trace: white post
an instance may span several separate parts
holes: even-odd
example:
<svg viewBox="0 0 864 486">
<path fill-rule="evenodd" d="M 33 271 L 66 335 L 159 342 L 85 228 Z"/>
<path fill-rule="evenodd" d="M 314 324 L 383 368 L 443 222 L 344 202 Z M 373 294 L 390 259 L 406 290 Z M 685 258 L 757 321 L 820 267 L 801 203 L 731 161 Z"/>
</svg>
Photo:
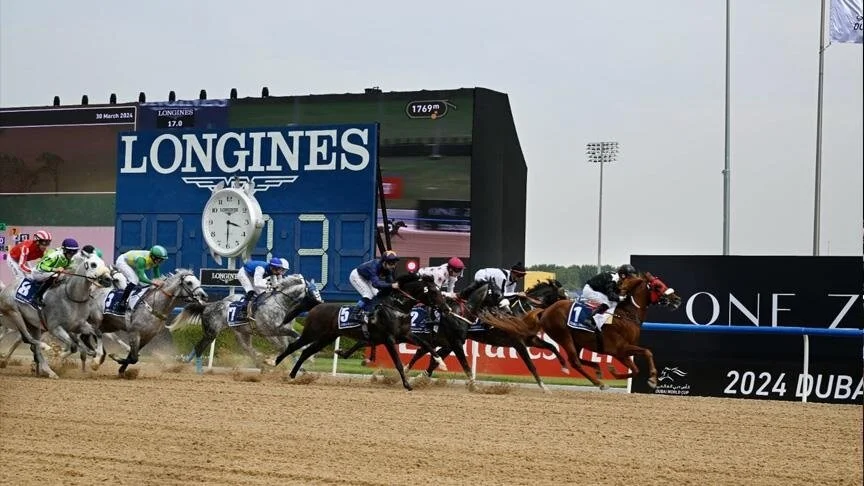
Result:
<svg viewBox="0 0 864 486">
<path fill-rule="evenodd" d="M 802 403 L 806 403 L 808 394 L 807 385 L 809 378 L 809 337 L 806 333 L 803 336 L 804 347 L 803 350 L 803 382 L 804 386 L 802 390 Z"/>
<path fill-rule="evenodd" d="M 731 0 L 726 0 L 725 45 L 725 118 L 724 157 L 724 168 L 722 172 L 724 184 L 723 187 L 723 222 L 722 255 L 730 255 L 730 229 L 731 207 L 731 177 L 730 144 L 731 131 L 730 124 L 730 4 Z"/>
<path fill-rule="evenodd" d="M 212 369 L 214 358 L 215 350 L 215 346 L 216 338 L 211 343 L 208 362 L 208 370 Z M 235 270 L 235 258 L 227 258 L 227 269 L 231 270 Z M 231 286 L 229 289 L 229 294 L 234 295 L 235 291 L 235 287 Z"/>
<path fill-rule="evenodd" d="M 824 65 L 825 37 L 825 0 L 820 0 L 821 7 L 819 39 L 818 76 L 817 98 L 816 143 L 815 180 L 814 203 L 813 251 L 814 256 L 820 256 L 820 236 L 821 190 L 822 154 L 822 129 L 823 107 Z"/>
<path fill-rule="evenodd" d="M 472 346 L 472 361 L 471 365 L 472 371 L 472 380 L 476 380 L 477 369 L 477 365 L 479 350 L 479 344 L 476 340 L 471 340 Z"/>
<path fill-rule="evenodd" d="M 334 350 L 332 368 L 332 373 L 331 371 L 332 376 L 336 376 L 337 372 L 337 365 L 339 356 L 335 351 L 340 348 L 340 344 L 341 336 L 338 336 L 335 341 L 334 346 Z"/>
</svg>

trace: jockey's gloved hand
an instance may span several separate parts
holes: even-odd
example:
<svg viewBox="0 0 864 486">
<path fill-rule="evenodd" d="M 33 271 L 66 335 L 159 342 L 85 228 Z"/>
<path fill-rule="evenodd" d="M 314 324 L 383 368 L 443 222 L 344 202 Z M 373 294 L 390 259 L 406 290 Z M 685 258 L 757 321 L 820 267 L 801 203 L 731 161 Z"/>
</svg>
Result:
<svg viewBox="0 0 864 486">
<path fill-rule="evenodd" d="M 457 295 L 455 292 L 450 292 L 444 291 L 443 293 L 442 291 L 442 296 L 449 298 L 454 299 L 458 296 Z"/>
</svg>

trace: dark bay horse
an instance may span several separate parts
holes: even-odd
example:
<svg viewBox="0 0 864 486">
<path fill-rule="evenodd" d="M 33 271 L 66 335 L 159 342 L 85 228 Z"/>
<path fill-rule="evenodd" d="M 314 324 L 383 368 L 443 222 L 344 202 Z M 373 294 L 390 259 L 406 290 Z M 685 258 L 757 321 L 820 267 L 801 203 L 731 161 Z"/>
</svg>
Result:
<svg viewBox="0 0 864 486">
<path fill-rule="evenodd" d="M 529 312 L 520 322 L 509 319 L 494 323 L 512 331 L 530 335 L 542 330 L 546 333 L 566 351 L 572 367 L 602 389 L 609 388 L 606 384 L 585 371 L 578 357 L 582 348 L 612 356 L 628 368 L 628 372 L 620 373 L 609 364 L 609 371 L 617 379 L 624 379 L 638 376 L 639 370 L 632 359 L 634 355 L 642 356 L 647 361 L 649 369 L 648 386 L 655 387 L 657 383 L 657 372 L 651 351 L 638 345 L 641 329 L 648 307 L 652 305 L 660 305 L 674 310 L 681 304 L 681 298 L 676 292 L 660 279 L 647 272 L 641 275 L 630 278 L 620 284 L 621 295 L 625 295 L 626 299 L 619 304 L 615 310 L 612 319 L 602 327 L 602 349 L 598 349 L 598 344 L 594 333 L 575 329 L 567 325 L 572 301 L 559 301 L 546 309 Z"/>
<path fill-rule="evenodd" d="M 444 363 L 425 340 L 410 334 L 410 310 L 418 303 L 439 309 L 443 314 L 447 314 L 449 309 L 444 302 L 443 297 L 431 277 L 421 277 L 415 274 L 406 274 L 397 279 L 399 289 L 386 288 L 380 291 L 376 298 L 379 303 L 371 317 L 368 326 L 369 336 L 372 344 L 384 344 L 402 380 L 403 385 L 408 391 L 412 389 L 405 376 L 404 370 L 396 348 L 396 343 L 403 340 L 425 347 L 439 362 Z M 305 320 L 303 330 L 299 338 L 288 346 L 275 360 L 276 365 L 293 352 L 306 346 L 288 376 L 294 378 L 304 361 L 334 341 L 337 337 L 345 335 L 359 341 L 364 339 L 360 326 L 343 329 L 339 327 L 339 315 L 343 304 L 333 303 L 325 303 L 316 306 L 309 312 Z"/>
<path fill-rule="evenodd" d="M 501 328 L 488 327 L 467 333 L 467 337 L 479 343 L 495 346 L 513 348 L 524 363 L 540 388 L 546 390 L 528 351 L 528 347 L 536 347 L 550 351 L 556 356 L 562 366 L 562 370 L 566 370 L 565 360 L 554 345 L 538 337 L 536 332 L 532 334 L 513 333 Z M 520 313 L 535 306 L 545 307 L 566 298 L 566 292 L 557 280 L 550 280 L 545 282 L 541 282 L 525 292 L 526 297 L 512 297 L 511 310 Z M 461 306 L 452 310 L 471 322 L 475 322 L 479 313 L 496 315 L 500 314 L 496 308 L 501 296 L 493 291 L 478 299 L 477 295 L 484 286 L 473 292 L 468 302 L 478 302 L 478 305 Z M 443 344 L 438 353 L 443 359 L 451 352 L 461 353 L 461 346 L 457 349 Z M 419 348 L 408 365 L 409 370 L 426 352 Z M 431 360 L 425 372 L 430 377 L 439 364 Z"/>
</svg>

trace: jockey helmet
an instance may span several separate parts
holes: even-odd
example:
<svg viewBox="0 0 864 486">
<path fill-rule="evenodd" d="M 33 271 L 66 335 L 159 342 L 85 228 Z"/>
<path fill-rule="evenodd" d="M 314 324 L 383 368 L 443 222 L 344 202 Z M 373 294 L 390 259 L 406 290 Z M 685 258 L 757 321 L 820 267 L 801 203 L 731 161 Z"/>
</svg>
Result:
<svg viewBox="0 0 864 486">
<path fill-rule="evenodd" d="M 150 250 L 150 256 L 154 258 L 166 259 L 168 255 L 166 250 L 163 246 L 159 245 L 154 245 Z"/>
<path fill-rule="evenodd" d="M 101 249 L 96 248 L 92 245 L 87 244 L 81 248 L 81 252 L 87 256 L 95 255 L 102 259 L 103 254 Z"/>
<path fill-rule="evenodd" d="M 381 261 L 388 262 L 395 262 L 399 260 L 399 258 L 395 251 L 391 250 L 388 250 L 383 253 L 381 257 Z"/>
<path fill-rule="evenodd" d="M 461 259 L 457 257 L 451 257 L 448 261 L 448 267 L 456 271 L 461 271 L 463 270 L 465 266 Z"/>
<path fill-rule="evenodd" d="M 63 241 L 61 246 L 63 250 L 70 251 L 77 251 L 79 248 L 78 242 L 72 238 L 67 238 L 63 240 Z"/>
<path fill-rule="evenodd" d="M 280 268 L 285 270 L 289 270 L 289 264 L 287 260 L 282 258 L 271 258 L 269 262 L 269 266 L 273 268 Z"/>
<path fill-rule="evenodd" d="M 524 276 L 526 272 L 526 270 L 522 262 L 520 261 L 513 265 L 510 269 L 511 273 L 516 275 L 519 276 Z"/>
<path fill-rule="evenodd" d="M 630 264 L 622 264 L 617 270 L 617 274 L 624 276 L 634 276 L 637 272 L 634 266 Z"/>
<path fill-rule="evenodd" d="M 37 231 L 32 238 L 38 242 L 46 242 L 50 243 L 51 239 L 52 241 L 52 236 L 49 231 L 42 230 L 38 231 Z"/>
</svg>

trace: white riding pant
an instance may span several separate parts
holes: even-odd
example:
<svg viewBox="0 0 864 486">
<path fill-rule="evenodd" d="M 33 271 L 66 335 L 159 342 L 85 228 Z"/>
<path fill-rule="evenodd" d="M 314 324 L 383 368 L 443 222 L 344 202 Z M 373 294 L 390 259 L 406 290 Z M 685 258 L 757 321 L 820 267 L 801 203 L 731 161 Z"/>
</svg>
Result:
<svg viewBox="0 0 864 486">
<path fill-rule="evenodd" d="M 33 281 L 39 282 L 43 282 L 56 273 L 55 271 L 43 271 L 38 268 L 34 268 L 30 276 Z"/>
<path fill-rule="evenodd" d="M 17 281 L 30 276 L 30 274 L 24 272 L 20 267 L 18 263 L 7 256 L 6 262 L 10 268 L 14 278 L 16 282 Z M 31 261 L 26 263 L 32 270 L 37 262 L 37 261 Z"/>
<path fill-rule="evenodd" d="M 115 260 L 115 265 L 120 272 L 126 277 L 128 282 L 138 285 L 140 284 L 140 280 L 137 274 L 121 255 Z"/>
<path fill-rule="evenodd" d="M 602 327 L 612 315 L 617 306 L 617 302 L 612 302 L 605 293 L 596 291 L 587 284 L 583 287 L 582 295 L 582 299 L 586 301 L 595 307 L 605 303 L 609 307 L 608 311 L 593 316 L 598 329 Z"/>
<path fill-rule="evenodd" d="M 361 277 L 356 269 L 353 269 L 349 276 L 349 281 L 351 284 L 363 298 L 371 299 L 378 293 L 378 289 L 374 287 L 367 281 Z"/>
<path fill-rule="evenodd" d="M 248 274 L 244 268 L 240 268 L 237 274 L 237 278 L 246 293 L 254 290 L 258 294 L 265 292 L 267 288 L 256 287 Z"/>
</svg>

